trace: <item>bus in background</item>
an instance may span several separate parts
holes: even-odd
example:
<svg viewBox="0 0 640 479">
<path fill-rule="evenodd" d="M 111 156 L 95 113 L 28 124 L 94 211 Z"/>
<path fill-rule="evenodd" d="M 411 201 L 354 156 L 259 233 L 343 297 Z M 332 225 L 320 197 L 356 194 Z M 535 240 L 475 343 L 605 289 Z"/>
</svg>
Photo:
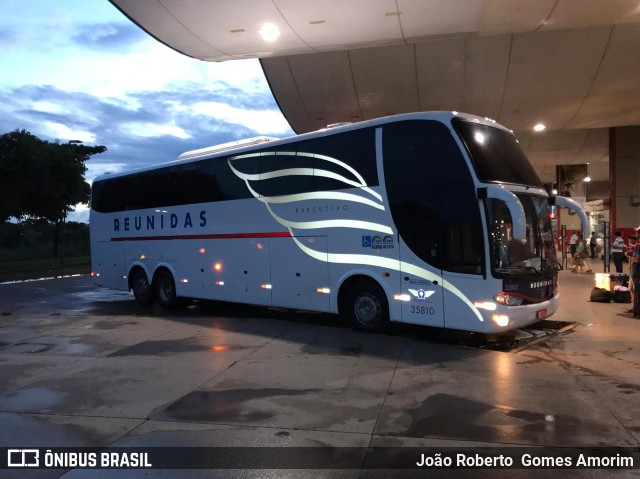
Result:
<svg viewBox="0 0 640 479">
<path fill-rule="evenodd" d="M 557 274 L 559 268 L 550 217 L 551 202 L 577 210 L 586 228 L 586 216 L 577 203 L 560 197 L 550 198 L 511 131 L 492 120 L 455 112 L 425 112 L 392 116 L 277 140 L 263 138 L 184 153 L 176 161 L 127 173 L 103 175 L 93 182 L 90 215 L 92 271 L 96 285 L 133 292 L 137 302 L 145 305 L 155 301 L 168 308 L 181 297 L 205 299 L 337 313 L 361 330 L 382 331 L 393 321 L 487 333 L 498 333 L 520 328 L 553 315 L 559 302 Z"/>
</svg>

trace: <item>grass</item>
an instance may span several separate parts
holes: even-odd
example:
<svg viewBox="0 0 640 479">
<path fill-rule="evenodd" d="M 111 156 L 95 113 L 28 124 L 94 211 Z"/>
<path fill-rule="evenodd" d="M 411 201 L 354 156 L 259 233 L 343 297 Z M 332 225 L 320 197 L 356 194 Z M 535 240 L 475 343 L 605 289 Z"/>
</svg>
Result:
<svg viewBox="0 0 640 479">
<path fill-rule="evenodd" d="M 80 256 L 76 257 L 66 257 L 63 262 L 60 258 L 50 258 L 34 260 L 28 260 L 0 262 L 0 282 L 62 275 L 73 274 L 88 274 L 90 271 L 90 256 Z"/>
</svg>

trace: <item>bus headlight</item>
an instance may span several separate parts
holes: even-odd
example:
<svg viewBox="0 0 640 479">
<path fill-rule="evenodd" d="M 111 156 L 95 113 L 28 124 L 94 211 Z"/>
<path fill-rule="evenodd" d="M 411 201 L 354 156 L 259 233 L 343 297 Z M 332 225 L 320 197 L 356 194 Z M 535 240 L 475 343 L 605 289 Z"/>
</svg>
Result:
<svg viewBox="0 0 640 479">
<path fill-rule="evenodd" d="M 494 297 L 495 301 L 500 304 L 510 306 L 520 306 L 523 302 L 523 298 L 518 296 L 513 295 L 506 293 L 500 293 Z"/>
</svg>

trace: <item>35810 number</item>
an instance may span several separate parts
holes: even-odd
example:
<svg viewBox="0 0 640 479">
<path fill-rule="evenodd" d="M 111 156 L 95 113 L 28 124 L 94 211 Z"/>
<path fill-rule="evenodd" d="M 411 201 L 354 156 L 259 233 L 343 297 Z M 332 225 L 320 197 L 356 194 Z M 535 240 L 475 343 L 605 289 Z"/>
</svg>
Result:
<svg viewBox="0 0 640 479">
<path fill-rule="evenodd" d="M 411 305 L 410 310 L 412 314 L 425 315 L 433 315 L 435 314 L 435 310 L 433 307 L 427 306 Z"/>
</svg>

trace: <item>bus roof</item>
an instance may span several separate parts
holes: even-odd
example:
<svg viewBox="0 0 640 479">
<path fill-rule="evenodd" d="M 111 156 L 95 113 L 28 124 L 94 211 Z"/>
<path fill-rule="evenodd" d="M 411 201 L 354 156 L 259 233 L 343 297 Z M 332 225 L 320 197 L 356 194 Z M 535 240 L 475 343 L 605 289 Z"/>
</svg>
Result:
<svg viewBox="0 0 640 479">
<path fill-rule="evenodd" d="M 182 160 L 200 158 L 207 156 L 211 156 L 211 154 L 224 151 L 232 150 L 247 146 L 258 145 L 277 140 L 280 138 L 260 136 L 251 138 L 234 141 L 212 146 L 185 152 L 178 157 L 178 160 Z"/>
</svg>

